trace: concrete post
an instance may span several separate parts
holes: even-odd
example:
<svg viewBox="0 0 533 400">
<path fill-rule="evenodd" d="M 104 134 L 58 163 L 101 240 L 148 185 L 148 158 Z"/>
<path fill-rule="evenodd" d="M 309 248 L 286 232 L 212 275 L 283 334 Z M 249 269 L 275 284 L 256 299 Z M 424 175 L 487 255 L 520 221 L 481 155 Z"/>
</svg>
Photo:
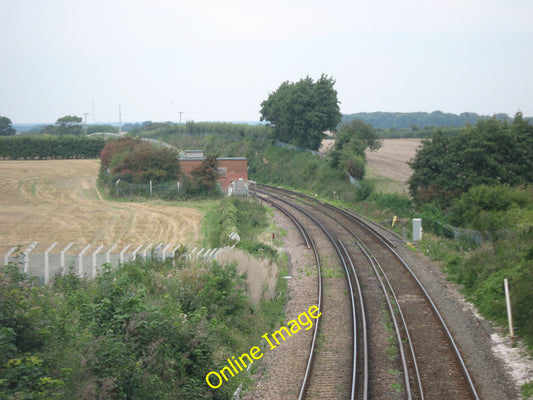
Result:
<svg viewBox="0 0 533 400">
<path fill-rule="evenodd" d="M 135 260 L 137 253 L 143 246 L 142 244 L 140 245 L 136 248 L 132 254 L 132 260 Z"/>
<path fill-rule="evenodd" d="M 78 257 L 79 275 L 80 278 L 83 277 L 83 256 L 85 252 L 89 249 L 91 245 L 89 244 L 79 253 Z"/>
<path fill-rule="evenodd" d="M 124 253 L 130 248 L 131 244 L 129 244 L 125 247 L 124 247 L 120 253 L 120 264 L 124 265 Z"/>
<path fill-rule="evenodd" d="M 149 251 L 153 245 L 153 242 L 151 243 L 147 246 L 144 248 L 143 253 L 143 257 L 146 262 L 147 256 L 147 251 Z"/>
<path fill-rule="evenodd" d="M 110 254 L 117 246 L 117 244 L 114 244 L 106 253 L 106 263 L 109 264 L 110 264 Z"/>
<path fill-rule="evenodd" d="M 92 278 L 95 279 L 97 274 L 97 268 L 96 257 L 97 255 L 101 250 L 104 246 L 105 245 L 101 245 L 93 252 L 92 257 Z"/>
<path fill-rule="evenodd" d="M 5 254 L 4 259 L 4 265 L 7 265 L 9 262 L 9 256 L 16 250 L 18 246 L 14 246 Z"/>
<path fill-rule="evenodd" d="M 66 275 L 65 255 L 66 251 L 68 251 L 73 244 L 71 241 L 61 252 L 60 255 L 60 266 L 62 270 L 62 274 L 63 276 Z"/>
<path fill-rule="evenodd" d="M 125 251 L 127 251 L 131 245 L 132 244 L 128 244 L 120 253 L 120 264 L 123 265 L 124 263 L 124 255 Z"/>
<path fill-rule="evenodd" d="M 29 275 L 29 255 L 33 249 L 37 246 L 38 242 L 32 242 L 30 246 L 23 252 L 24 259 L 24 273 L 28 275 Z"/>
<path fill-rule="evenodd" d="M 176 251 L 180 248 L 181 244 L 179 244 L 172 250 L 171 254 L 172 260 L 172 266 L 174 267 L 176 266 L 175 259 L 175 255 Z"/>
<path fill-rule="evenodd" d="M 166 247 L 164 247 L 162 255 L 162 261 L 165 261 L 166 257 L 166 253 L 168 250 L 172 245 L 170 242 Z"/>
<path fill-rule="evenodd" d="M 48 284 L 49 280 L 49 253 L 57 244 L 57 242 L 55 242 L 45 251 L 44 256 L 44 283 L 47 284 Z"/>
</svg>

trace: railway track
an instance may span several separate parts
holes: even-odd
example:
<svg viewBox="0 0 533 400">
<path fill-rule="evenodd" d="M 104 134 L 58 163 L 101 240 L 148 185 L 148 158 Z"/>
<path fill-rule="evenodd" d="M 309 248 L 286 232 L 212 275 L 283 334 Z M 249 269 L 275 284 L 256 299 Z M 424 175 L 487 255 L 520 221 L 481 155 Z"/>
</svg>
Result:
<svg viewBox="0 0 533 400">
<path fill-rule="evenodd" d="M 351 213 L 298 194 L 268 187 L 260 187 L 255 193 L 284 211 L 297 224 L 306 241 L 314 244 L 318 269 L 321 317 L 315 332 L 305 375 L 300 388 L 298 399 L 329 398 L 371 399 L 479 399 L 477 392 L 455 343 L 443 319 L 420 282 L 394 249 L 396 238 L 388 239 L 379 228 Z M 327 268 L 319 265 L 325 254 L 329 256 Z"/>
</svg>

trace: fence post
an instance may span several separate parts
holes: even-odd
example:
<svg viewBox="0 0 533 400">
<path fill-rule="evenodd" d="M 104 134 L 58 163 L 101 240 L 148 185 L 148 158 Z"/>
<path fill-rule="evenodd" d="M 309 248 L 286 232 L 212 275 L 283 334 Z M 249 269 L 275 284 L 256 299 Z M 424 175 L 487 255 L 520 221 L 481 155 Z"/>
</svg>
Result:
<svg viewBox="0 0 533 400">
<path fill-rule="evenodd" d="M 514 334 L 512 318 L 511 305 L 510 296 L 509 291 L 508 280 L 506 277 L 504 280 L 504 284 L 506 301 L 508 318 L 510 337 L 513 341 L 514 339 Z"/>
<path fill-rule="evenodd" d="M 150 250 L 153 245 L 153 243 L 152 241 L 149 245 L 144 248 L 143 253 L 143 257 L 146 262 L 147 256 L 147 251 Z"/>
<path fill-rule="evenodd" d="M 201 256 L 202 252 L 203 254 L 204 248 L 202 248 L 196 255 L 196 260 L 198 260 Z"/>
<path fill-rule="evenodd" d="M 24 258 L 24 273 L 28 275 L 29 275 L 29 255 L 33 249 L 37 246 L 38 242 L 32 242 L 30 246 L 23 252 Z"/>
<path fill-rule="evenodd" d="M 79 273 L 79 277 L 82 278 L 83 276 L 83 256 L 85 252 L 89 249 L 91 245 L 89 244 L 79 253 L 78 258 Z"/>
<path fill-rule="evenodd" d="M 131 245 L 132 244 L 128 244 L 120 253 L 120 264 L 124 265 L 124 255 L 125 251 L 127 251 Z"/>
<path fill-rule="evenodd" d="M 137 253 L 143 246 L 142 244 L 138 246 L 134 251 L 132 255 L 132 260 L 135 260 L 136 258 Z"/>
<path fill-rule="evenodd" d="M 165 261 L 166 257 L 166 253 L 169 248 L 170 248 L 172 244 L 170 242 L 163 250 L 162 257 L 162 261 Z"/>
<path fill-rule="evenodd" d="M 117 246 L 117 244 L 114 244 L 106 253 L 106 263 L 109 264 L 110 262 L 110 255 L 111 251 L 113 251 Z"/>
<path fill-rule="evenodd" d="M 192 263 L 192 259 L 197 249 L 196 247 L 190 252 L 189 257 L 189 259 Z"/>
<path fill-rule="evenodd" d="M 71 241 L 61 252 L 60 255 L 60 266 L 62 270 L 62 274 L 63 276 L 66 275 L 65 256 L 66 251 L 68 251 L 73 244 Z"/>
<path fill-rule="evenodd" d="M 14 246 L 5 254 L 4 259 L 4 265 L 8 265 L 9 261 L 9 256 L 16 250 L 18 246 Z"/>
<path fill-rule="evenodd" d="M 47 284 L 48 284 L 49 278 L 49 253 L 57 244 L 57 242 L 55 242 L 45 251 L 44 256 L 44 283 Z"/>
<path fill-rule="evenodd" d="M 101 245 L 93 252 L 92 257 L 92 277 L 93 279 L 96 278 L 97 273 L 96 269 L 97 269 L 96 261 L 96 257 L 97 255 L 101 250 L 104 246 L 105 245 Z"/>
<path fill-rule="evenodd" d="M 176 264 L 175 261 L 175 252 L 180 248 L 181 244 L 179 244 L 172 250 L 171 254 L 172 258 L 172 264 L 173 268 L 174 268 Z"/>
</svg>

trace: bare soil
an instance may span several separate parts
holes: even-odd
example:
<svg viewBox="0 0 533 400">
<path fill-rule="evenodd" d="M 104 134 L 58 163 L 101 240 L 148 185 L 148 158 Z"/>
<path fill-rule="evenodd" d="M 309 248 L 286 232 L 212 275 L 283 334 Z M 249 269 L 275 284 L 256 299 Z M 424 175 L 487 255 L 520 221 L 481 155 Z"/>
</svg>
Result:
<svg viewBox="0 0 533 400">
<path fill-rule="evenodd" d="M 161 201 L 133 202 L 117 202 L 103 199 L 96 186 L 96 180 L 99 169 L 99 160 L 40 160 L 20 161 L 0 161 L 0 245 L 0 251 L 2 255 L 11 247 L 18 244 L 25 245 L 35 241 L 43 245 L 55 242 L 64 243 L 72 242 L 82 244 L 126 245 L 130 243 L 140 245 L 152 242 L 179 243 L 192 243 L 200 238 L 200 224 L 203 212 L 192 208 L 177 207 Z"/>
</svg>

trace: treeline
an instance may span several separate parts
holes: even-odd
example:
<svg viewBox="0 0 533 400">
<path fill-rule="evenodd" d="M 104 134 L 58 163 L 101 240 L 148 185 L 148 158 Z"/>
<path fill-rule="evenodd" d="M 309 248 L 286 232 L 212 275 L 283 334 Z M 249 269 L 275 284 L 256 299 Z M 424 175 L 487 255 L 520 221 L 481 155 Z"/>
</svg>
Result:
<svg viewBox="0 0 533 400">
<path fill-rule="evenodd" d="M 449 206 L 451 201 L 474 186 L 484 184 L 488 185 L 507 184 L 514 186 L 533 183 L 533 127 L 523 118 L 521 113 L 517 113 L 512 123 L 494 118 L 479 121 L 476 125 L 465 128 L 458 135 L 448 136 L 437 130 L 430 140 L 425 140 L 410 165 L 415 170 L 409 181 L 410 193 L 416 202 L 423 203 L 436 201 L 445 206 Z"/>
<path fill-rule="evenodd" d="M 353 119 L 360 119 L 370 124 L 377 129 L 408 129 L 412 131 L 416 131 L 420 129 L 436 127 L 461 127 L 467 124 L 475 125 L 478 120 L 491 118 L 491 116 L 486 116 L 475 113 L 466 112 L 459 114 L 445 113 L 441 111 L 434 111 L 430 113 L 426 112 L 411 112 L 407 113 L 393 112 L 373 112 L 367 113 L 365 112 L 343 115 L 343 121 L 349 121 Z M 493 116 L 497 119 L 510 119 L 507 114 L 500 113 Z"/>
<path fill-rule="evenodd" d="M 10 136 L 0 137 L 0 158 L 7 159 L 77 159 L 98 158 L 105 145 L 105 140 L 101 138 L 68 135 L 62 136 L 52 136 L 44 135 L 42 136 Z"/>
<path fill-rule="evenodd" d="M 140 124 L 128 124 L 124 126 L 125 131 L 127 129 L 129 135 L 133 136 L 156 137 L 165 141 L 175 135 L 223 135 L 244 138 L 244 137 L 267 138 L 271 133 L 271 128 L 263 124 L 254 125 L 243 123 L 213 122 L 199 122 L 189 121 L 184 124 L 177 124 L 169 122 L 158 123 L 147 121 Z"/>
</svg>

